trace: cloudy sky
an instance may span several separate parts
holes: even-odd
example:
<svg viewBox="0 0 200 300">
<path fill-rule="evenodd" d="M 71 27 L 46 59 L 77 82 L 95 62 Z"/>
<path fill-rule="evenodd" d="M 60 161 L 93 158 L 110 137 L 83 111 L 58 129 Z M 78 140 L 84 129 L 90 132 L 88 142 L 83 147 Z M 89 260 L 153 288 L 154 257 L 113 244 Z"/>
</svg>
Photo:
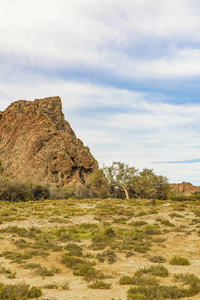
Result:
<svg viewBox="0 0 200 300">
<path fill-rule="evenodd" d="M 189 181 L 196 185 L 200 185 L 200 4 L 199 0 L 91 0 L 36 0 L 32 1 L 22 0 L 0 0 L 0 110 L 4 110 L 11 102 L 18 100 L 30 100 L 52 96 L 61 96 L 65 117 L 70 123 L 76 134 L 88 146 L 100 165 L 104 164 L 109 165 L 114 161 L 122 161 L 138 168 L 153 168 L 156 173 L 167 176 L 170 182 Z"/>
</svg>

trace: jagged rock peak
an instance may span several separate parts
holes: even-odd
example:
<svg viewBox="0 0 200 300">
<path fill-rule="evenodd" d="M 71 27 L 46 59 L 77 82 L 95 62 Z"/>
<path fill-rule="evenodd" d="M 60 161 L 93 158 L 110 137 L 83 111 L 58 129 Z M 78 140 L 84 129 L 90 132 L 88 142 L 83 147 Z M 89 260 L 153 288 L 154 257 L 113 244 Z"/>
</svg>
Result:
<svg viewBox="0 0 200 300">
<path fill-rule="evenodd" d="M 42 99 L 36 99 L 33 101 L 20 100 L 12 103 L 7 109 L 0 113 L 0 158 L 5 173 L 14 178 L 22 178 L 29 179 L 34 182 L 44 183 L 46 182 L 58 185 L 65 185 L 77 181 L 83 182 L 87 180 L 88 175 L 98 168 L 98 164 L 90 152 L 89 148 L 84 146 L 81 140 L 77 138 L 69 123 L 65 119 L 62 110 L 62 105 L 60 97 L 55 96 Z"/>
<path fill-rule="evenodd" d="M 33 101 L 20 100 L 12 103 L 11 104 L 5 111 L 5 115 L 8 111 L 9 114 L 11 111 L 14 116 L 19 116 L 24 114 L 28 111 L 26 110 L 32 111 L 32 113 L 36 115 L 42 113 L 49 117 L 53 123 L 57 126 L 57 128 L 61 130 L 65 130 L 65 126 L 64 124 L 65 122 L 64 115 L 62 112 L 62 107 L 61 98 L 57 96 L 53 97 L 49 97 L 42 99 L 36 99 Z"/>
</svg>

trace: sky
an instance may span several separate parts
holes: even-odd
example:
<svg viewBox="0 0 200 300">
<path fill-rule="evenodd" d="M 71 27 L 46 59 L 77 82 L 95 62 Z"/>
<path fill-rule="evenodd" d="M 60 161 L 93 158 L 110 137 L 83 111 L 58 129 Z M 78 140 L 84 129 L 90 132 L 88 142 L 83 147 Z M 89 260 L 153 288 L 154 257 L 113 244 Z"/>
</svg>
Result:
<svg viewBox="0 0 200 300">
<path fill-rule="evenodd" d="M 32 1 L 22 0 L 1 0 L 0 7 L 0 110 L 2 111 L 13 102 L 19 100 L 32 100 L 52 96 L 61 96 L 64 116 L 78 136 L 90 150 L 100 165 L 110 165 L 114 161 L 122 161 L 141 170 L 145 168 L 152 168 L 156 174 L 165 176 L 172 182 L 188 181 L 200 186 L 200 0 L 84 0 L 36 0 Z"/>
</svg>

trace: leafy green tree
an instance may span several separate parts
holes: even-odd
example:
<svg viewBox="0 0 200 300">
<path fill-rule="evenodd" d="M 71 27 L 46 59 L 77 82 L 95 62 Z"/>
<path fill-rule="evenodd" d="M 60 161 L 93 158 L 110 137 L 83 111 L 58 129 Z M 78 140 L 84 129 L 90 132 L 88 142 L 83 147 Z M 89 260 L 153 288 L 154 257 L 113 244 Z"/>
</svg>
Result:
<svg viewBox="0 0 200 300">
<path fill-rule="evenodd" d="M 107 179 L 108 189 L 111 194 L 115 193 L 116 189 L 120 190 L 121 192 L 122 190 L 125 195 L 126 199 L 129 199 L 129 192 L 131 189 L 132 184 L 135 178 L 136 174 L 138 170 L 134 167 L 131 167 L 127 164 L 120 162 L 113 162 L 111 166 L 109 167 L 105 166 L 103 167 L 103 171 Z"/>
<path fill-rule="evenodd" d="M 169 194 L 170 190 L 170 186 L 168 182 L 168 180 L 165 176 L 157 175 L 153 172 L 153 169 L 150 169 L 144 168 L 143 171 L 139 172 L 138 176 L 135 177 L 133 182 L 132 183 L 132 189 L 135 195 L 135 197 L 151 199 L 166 199 Z"/>
<path fill-rule="evenodd" d="M 111 197 L 115 196 L 116 197 L 123 197 L 123 195 L 128 199 L 131 197 L 139 198 L 156 199 L 167 199 L 170 192 L 170 186 L 168 180 L 165 176 L 157 175 L 153 172 L 153 169 L 149 169 L 145 168 L 140 172 L 135 167 L 131 167 L 127 164 L 120 162 L 113 162 L 111 166 L 103 166 L 103 172 L 106 178 L 107 182 L 107 189 L 108 193 Z"/>
</svg>

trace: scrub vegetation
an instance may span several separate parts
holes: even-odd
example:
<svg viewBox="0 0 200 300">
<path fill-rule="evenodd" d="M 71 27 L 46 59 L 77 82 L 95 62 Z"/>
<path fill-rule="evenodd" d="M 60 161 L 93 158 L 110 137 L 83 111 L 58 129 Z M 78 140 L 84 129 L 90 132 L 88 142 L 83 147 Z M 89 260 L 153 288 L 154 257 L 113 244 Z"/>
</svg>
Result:
<svg viewBox="0 0 200 300">
<path fill-rule="evenodd" d="M 197 222 L 200 200 L 189 200 L 180 202 L 169 200 L 156 200 L 152 209 L 152 200 L 144 199 L 120 199 L 116 198 L 100 199 L 96 198 L 88 199 L 78 199 L 71 198 L 64 200 L 44 200 L 21 202 L 0 201 L 0 215 L 1 219 L 0 230 L 1 247 L 0 254 L 0 299 L 12 299 L 17 300 L 33 298 L 38 299 L 50 298 L 63 300 L 71 297 L 82 300 L 81 290 L 88 299 L 93 299 L 97 289 L 100 297 L 106 300 L 119 299 L 191 299 L 200 293 L 200 268 L 198 256 L 199 240 L 199 222 Z M 68 222 L 58 222 L 57 217 Z M 176 216 L 175 210 L 180 211 Z M 116 220 L 123 220 L 123 222 L 116 222 Z M 77 295 L 77 288 L 81 292 Z M 53 217 L 55 221 L 49 222 Z M 180 210 L 181 206 L 185 210 Z"/>
<path fill-rule="evenodd" d="M 86 299 L 95 299 L 98 289 L 98 297 L 105 300 L 158 299 L 197 299 L 200 292 L 199 234 L 200 201 L 197 194 L 189 196 L 185 199 L 178 200 L 173 197 L 158 197 L 157 192 L 148 197 L 142 198 L 134 193 L 133 187 L 126 177 L 120 177 L 124 170 L 128 172 L 132 180 L 146 182 L 148 173 L 150 182 L 154 177 L 153 170 L 140 173 L 134 169 L 128 170 L 128 166 L 116 163 L 106 172 L 115 173 L 112 185 L 101 169 L 91 178 L 89 189 L 90 197 L 75 198 L 76 190 L 71 187 L 72 197 L 56 199 L 46 199 L 47 194 L 41 193 L 41 197 L 35 198 L 33 191 L 36 186 L 28 183 L 29 191 L 31 196 L 27 198 L 10 196 L 4 199 L 2 193 L 0 204 L 0 238 L 1 242 L 0 257 L 0 299 L 24 300 L 29 299 L 72 299 L 83 300 L 83 294 Z M 14 181 L 0 174 L 2 181 L 6 180 L 7 188 Z M 59 194 L 66 195 L 66 189 L 58 188 Z M 99 198 L 100 191 L 105 196 L 111 195 L 116 197 Z M 51 197 L 52 190 L 44 187 Z M 120 179 L 126 183 L 123 188 Z M 56 194 L 56 187 L 53 191 L 53 198 Z M 81 194 L 83 190 L 79 189 L 79 196 L 85 193 Z M 43 187 L 37 190 L 43 191 Z M 128 197 L 124 189 L 127 189 Z"/>
</svg>

